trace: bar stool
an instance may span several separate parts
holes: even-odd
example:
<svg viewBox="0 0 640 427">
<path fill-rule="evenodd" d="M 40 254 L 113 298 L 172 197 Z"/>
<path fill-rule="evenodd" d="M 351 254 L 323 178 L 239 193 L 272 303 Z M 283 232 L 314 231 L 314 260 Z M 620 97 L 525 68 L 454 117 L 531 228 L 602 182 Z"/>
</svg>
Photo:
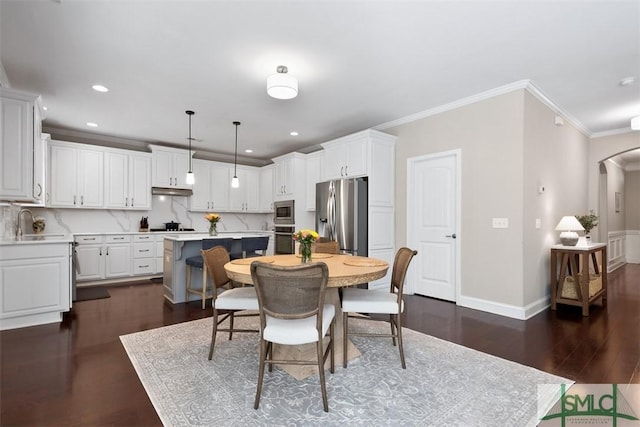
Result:
<svg viewBox="0 0 640 427">
<path fill-rule="evenodd" d="M 186 268 L 186 279 L 185 286 L 186 290 L 185 299 L 189 303 L 189 294 L 191 293 L 199 295 L 202 300 L 202 309 L 205 309 L 207 294 L 207 287 L 206 270 L 202 267 L 204 266 L 202 255 L 199 255 L 190 257 L 185 260 Z M 233 239 L 231 238 L 217 238 L 213 239 L 202 239 L 202 250 L 206 250 L 216 246 L 223 246 L 229 253 L 232 247 Z M 202 270 L 202 289 L 191 289 L 191 278 L 192 268 L 197 268 Z"/>
<path fill-rule="evenodd" d="M 260 237 L 252 237 L 242 238 L 241 241 L 242 249 L 244 258 L 257 257 L 266 255 L 266 249 L 267 251 L 269 236 L 262 236 Z M 257 253 L 256 251 L 260 251 L 262 253 Z"/>
</svg>

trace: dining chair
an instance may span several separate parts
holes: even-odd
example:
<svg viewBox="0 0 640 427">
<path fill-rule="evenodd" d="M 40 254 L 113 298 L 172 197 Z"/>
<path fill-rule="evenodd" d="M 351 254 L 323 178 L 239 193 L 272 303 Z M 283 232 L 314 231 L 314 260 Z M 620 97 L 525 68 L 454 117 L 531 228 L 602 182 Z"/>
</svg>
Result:
<svg viewBox="0 0 640 427">
<path fill-rule="evenodd" d="M 404 247 L 398 250 L 395 257 L 391 278 L 390 293 L 373 290 L 354 288 L 344 288 L 342 296 L 343 326 L 343 367 L 347 368 L 347 344 L 348 336 L 391 337 L 395 347 L 397 338 L 402 368 L 406 369 L 402 338 L 401 314 L 404 308 L 402 296 L 406 273 L 412 259 L 418 252 Z M 391 334 L 381 334 L 357 332 L 349 332 L 348 325 L 348 317 L 357 317 L 349 313 L 382 314 L 389 315 L 389 321 L 391 329 Z M 356 316 L 361 319 L 377 320 L 368 317 Z"/>
<path fill-rule="evenodd" d="M 185 300 L 189 302 L 189 294 L 193 293 L 199 295 L 202 301 L 202 308 L 204 311 L 206 304 L 206 300 L 208 296 L 208 290 L 206 276 L 206 272 L 203 266 L 203 258 L 201 254 L 200 255 L 185 258 L 186 270 Z M 206 250 L 216 246 L 223 246 L 228 251 L 230 251 L 232 246 L 233 240 L 232 238 L 217 238 L 215 239 L 202 239 L 202 250 Z M 202 284 L 201 289 L 193 289 L 191 286 L 191 282 L 192 268 L 196 268 L 202 270 Z"/>
<path fill-rule="evenodd" d="M 206 271 L 212 282 L 213 288 L 212 306 L 213 310 L 213 325 L 212 336 L 208 359 L 211 360 L 214 352 L 216 337 L 218 332 L 229 332 L 229 340 L 231 340 L 233 332 L 258 332 L 257 329 L 234 328 L 234 320 L 236 317 L 257 316 L 258 302 L 256 292 L 254 287 L 248 287 L 232 288 L 232 282 L 228 277 L 223 266 L 230 261 L 229 252 L 223 247 L 217 246 L 210 249 L 201 251 L 205 263 Z M 229 328 L 220 328 L 220 324 L 226 320 L 229 319 Z M 245 311 L 250 310 L 256 311 L 253 313 L 234 314 L 238 311 Z M 220 311 L 226 312 L 220 316 Z"/>
<path fill-rule="evenodd" d="M 325 238 L 321 238 L 312 244 L 311 249 L 312 253 L 321 253 L 338 254 L 340 249 L 337 241 L 331 240 Z"/>
<path fill-rule="evenodd" d="M 328 277 L 328 266 L 323 263 L 312 263 L 294 266 L 277 266 L 267 263 L 255 261 L 251 265 L 251 274 L 258 297 L 260 321 L 260 352 L 259 373 L 254 408 L 258 409 L 262 390 L 265 364 L 268 363 L 270 373 L 274 364 L 293 365 L 316 365 L 319 373 L 324 412 L 328 412 L 328 403 L 324 367 L 327 356 L 330 357 L 330 372 L 334 373 L 334 326 L 335 308 L 333 304 L 324 304 Z M 273 344 L 294 346 L 316 342 L 316 360 L 307 360 L 273 359 Z M 323 340 L 329 330 L 329 341 L 325 350 Z"/>
<path fill-rule="evenodd" d="M 269 236 L 260 236 L 258 237 L 243 237 L 241 240 L 243 255 L 246 258 L 263 256 L 266 255 L 266 251 L 268 246 Z M 260 253 L 255 252 L 260 250 Z"/>
</svg>

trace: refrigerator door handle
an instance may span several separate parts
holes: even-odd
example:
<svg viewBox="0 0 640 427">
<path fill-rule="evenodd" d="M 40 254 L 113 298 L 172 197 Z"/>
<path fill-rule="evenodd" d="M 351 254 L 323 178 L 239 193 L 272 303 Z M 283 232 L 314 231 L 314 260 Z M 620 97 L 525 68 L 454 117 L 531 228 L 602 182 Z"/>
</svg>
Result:
<svg viewBox="0 0 640 427">
<path fill-rule="evenodd" d="M 336 232 L 335 228 L 336 224 L 335 209 L 336 211 L 335 189 L 332 181 L 329 186 L 329 194 L 327 206 L 327 211 L 329 232 L 329 236 L 328 236 L 330 240 L 336 240 Z"/>
</svg>

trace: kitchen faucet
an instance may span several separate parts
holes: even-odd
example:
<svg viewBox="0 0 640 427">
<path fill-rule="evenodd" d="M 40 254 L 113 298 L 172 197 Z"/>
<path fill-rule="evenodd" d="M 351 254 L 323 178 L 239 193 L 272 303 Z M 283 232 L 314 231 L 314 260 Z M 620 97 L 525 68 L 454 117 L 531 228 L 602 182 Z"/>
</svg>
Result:
<svg viewBox="0 0 640 427">
<path fill-rule="evenodd" d="M 22 223 L 21 218 L 23 213 L 28 213 L 31 218 L 32 223 L 34 222 L 34 218 L 32 213 L 30 210 L 26 209 L 21 209 L 19 212 L 17 219 L 17 223 L 16 238 L 18 238 L 22 236 L 23 232 L 22 227 Z"/>
</svg>

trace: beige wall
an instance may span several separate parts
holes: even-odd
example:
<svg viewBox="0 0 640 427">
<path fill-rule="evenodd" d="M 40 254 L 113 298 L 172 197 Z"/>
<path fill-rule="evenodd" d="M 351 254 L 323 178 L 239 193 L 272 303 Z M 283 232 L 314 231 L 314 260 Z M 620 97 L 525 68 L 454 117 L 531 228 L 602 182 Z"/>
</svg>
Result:
<svg viewBox="0 0 640 427">
<path fill-rule="evenodd" d="M 556 114 L 531 94 L 525 90 L 524 105 L 524 175 L 523 198 L 524 202 L 523 233 L 524 256 L 523 265 L 524 307 L 550 297 L 549 258 L 550 246 L 559 242 L 559 233 L 554 229 L 562 216 L 586 213 L 587 193 L 588 138 L 565 120 L 563 125 L 555 125 Z M 536 219 L 540 219 L 541 225 L 539 229 L 534 228 Z M 539 186 L 544 186 L 545 192 L 540 195 Z"/>
<path fill-rule="evenodd" d="M 555 113 L 526 90 L 518 90 L 470 105 L 384 130 L 398 137 L 396 147 L 396 247 L 406 245 L 407 163 L 408 158 L 457 149 L 461 150 L 462 201 L 459 245 L 461 268 L 459 304 L 504 313 L 517 308 L 528 317 L 547 306 L 549 293 L 549 246 L 558 242 L 558 234 L 554 229 L 562 215 L 585 211 L 587 202 L 587 175 L 588 139 L 571 125 L 559 126 L 554 125 Z M 491 222 L 493 217 L 509 218 L 509 229 L 494 229 Z M 541 218 L 541 229 L 535 229 L 535 218 Z M 538 194 L 538 188 L 545 185 L 545 194 Z"/>
<path fill-rule="evenodd" d="M 588 190 L 588 209 L 592 209 L 599 213 L 600 189 L 600 163 L 605 160 L 613 156 L 636 148 L 640 148 L 640 131 L 630 132 L 622 134 L 592 138 L 589 144 L 588 177 L 589 181 Z M 607 242 L 607 231 L 605 227 L 597 227 L 592 234 L 599 242 Z M 599 216 L 603 217 L 602 212 Z"/>
<path fill-rule="evenodd" d="M 620 166 L 611 160 L 604 161 L 607 173 L 606 175 L 607 201 L 607 228 L 608 232 L 625 231 L 625 219 L 624 200 L 621 202 L 622 204 L 620 211 L 616 213 L 615 206 L 615 195 L 617 192 L 621 194 L 621 198 L 624 198 L 625 176 L 625 172 Z"/>
<path fill-rule="evenodd" d="M 456 149 L 461 149 L 461 169 L 462 215 L 458 239 L 461 263 L 461 296 L 518 306 L 522 303 L 522 146 L 523 91 L 516 91 L 467 106 L 385 130 L 398 137 L 396 144 L 396 247 L 406 246 L 407 158 Z M 509 229 L 492 229 L 491 222 L 493 217 L 508 217 Z"/>
<path fill-rule="evenodd" d="M 640 171 L 636 170 L 637 171 L 626 171 L 625 176 L 624 202 L 625 216 L 625 230 L 640 230 Z"/>
</svg>

